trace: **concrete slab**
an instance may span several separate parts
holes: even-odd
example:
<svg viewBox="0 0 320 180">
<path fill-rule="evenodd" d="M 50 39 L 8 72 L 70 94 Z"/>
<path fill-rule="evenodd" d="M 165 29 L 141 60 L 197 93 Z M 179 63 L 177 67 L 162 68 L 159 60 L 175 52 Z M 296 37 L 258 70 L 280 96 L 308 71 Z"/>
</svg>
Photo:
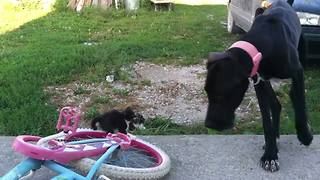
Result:
<svg viewBox="0 0 320 180">
<path fill-rule="evenodd" d="M 320 136 L 315 136 L 313 143 L 310 147 L 301 146 L 295 135 L 281 136 L 279 143 L 279 149 L 280 171 L 273 173 L 266 172 L 259 167 L 259 159 L 263 152 L 262 147 L 264 140 L 263 136 L 247 135 L 232 136 L 196 135 L 191 136 L 161 136 L 141 137 L 144 139 L 162 148 L 171 157 L 172 163 L 172 168 L 169 174 L 164 180 L 236 180 L 234 179 L 257 180 L 277 179 L 281 180 L 285 179 L 296 180 L 316 180 L 320 179 Z M 0 137 L 0 177 L 16 164 L 24 158 L 22 156 L 12 151 L 11 146 L 14 137 Z M 38 180 L 46 180 L 56 174 L 47 169 L 43 168 L 36 175 L 33 179 Z"/>
</svg>

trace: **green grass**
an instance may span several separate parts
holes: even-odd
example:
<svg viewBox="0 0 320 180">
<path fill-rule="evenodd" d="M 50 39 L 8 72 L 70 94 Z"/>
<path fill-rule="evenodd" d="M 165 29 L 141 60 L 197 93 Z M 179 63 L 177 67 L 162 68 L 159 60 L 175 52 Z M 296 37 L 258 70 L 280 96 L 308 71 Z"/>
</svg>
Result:
<svg viewBox="0 0 320 180">
<path fill-rule="evenodd" d="M 114 88 L 112 90 L 113 93 L 122 97 L 124 97 L 128 96 L 128 95 L 130 91 L 128 89 L 124 89 Z"/>
<path fill-rule="evenodd" d="M 181 125 L 174 123 L 169 119 L 161 117 L 157 117 L 148 121 L 143 125 L 147 128 L 143 130 L 135 130 L 134 129 L 133 134 L 142 135 L 163 135 L 182 134 L 207 134 L 208 132 L 207 128 L 204 127 L 202 123 L 201 124 L 185 125 Z"/>
<path fill-rule="evenodd" d="M 318 134 L 320 133 L 320 72 L 319 67 L 316 68 L 307 70 L 305 80 L 306 78 L 306 85 L 307 93 L 306 91 L 307 104 L 309 115 L 310 122 L 314 132 Z"/>
<path fill-rule="evenodd" d="M 319 67 L 312 67 L 306 69 L 305 74 L 306 96 L 307 108 L 309 121 L 314 133 L 319 134 L 320 132 L 320 120 L 319 122 L 320 116 L 320 74 Z M 291 87 L 287 86 L 283 88 L 285 92 L 288 92 L 286 94 L 282 95 L 285 111 L 284 109 L 283 115 L 281 121 L 281 132 L 285 134 L 290 134 L 295 133 L 294 117 L 294 113 L 290 99 L 288 95 L 288 94 L 290 88 Z"/>
<path fill-rule="evenodd" d="M 150 80 L 146 79 L 147 80 L 143 80 L 139 83 L 141 83 L 141 85 L 146 86 L 151 86 L 151 82 L 152 83 Z"/>
<path fill-rule="evenodd" d="M 86 94 L 90 94 L 91 91 L 82 86 L 78 86 L 74 91 L 74 95 Z"/>
<path fill-rule="evenodd" d="M 153 119 L 150 119 L 144 124 L 146 128 L 142 130 L 143 129 L 138 129 L 133 131 L 132 133 L 134 134 L 141 135 L 173 135 L 180 134 L 178 135 L 197 134 L 209 134 L 213 135 L 218 134 L 262 134 L 262 127 L 258 127 L 262 125 L 258 125 L 256 126 L 250 125 L 236 125 L 236 129 L 232 129 L 223 131 L 221 132 L 208 128 L 205 127 L 203 123 L 197 123 L 189 125 L 179 124 L 173 123 L 172 120 L 162 117 L 157 117 Z"/>
<path fill-rule="evenodd" d="M 23 14 L 18 21 L 14 19 L 5 23 L 11 26 L 0 26 L 0 134 L 14 135 L 26 133 L 47 135 L 54 132 L 54 126 L 57 118 L 56 105 L 49 103 L 50 96 L 44 93 L 43 88 L 50 85 L 59 85 L 68 83 L 75 80 L 95 82 L 104 81 L 105 75 L 115 72 L 116 78 L 121 80 L 126 78 L 125 73 L 121 73 L 121 68 L 137 60 L 164 62 L 169 61 L 182 64 L 192 64 L 197 63 L 207 56 L 208 51 L 221 51 L 237 37 L 228 35 L 219 22 L 225 20 L 226 6 L 191 6 L 177 5 L 174 12 L 156 12 L 141 8 L 135 16 L 128 15 L 123 11 L 108 10 L 104 11 L 92 8 L 88 8 L 81 14 L 61 8 L 46 14 L 42 12 L 35 15 L 31 19 L 27 15 L 38 10 L 24 10 L 14 11 L 10 8 L 0 15 L 0 20 L 18 13 Z M 81 88 L 75 91 L 81 94 L 87 92 Z M 91 109 L 88 116 L 96 113 Z M 60 5 L 67 1 L 58 1 Z M 84 45 L 90 43 L 93 45 Z"/>
<path fill-rule="evenodd" d="M 221 22 L 226 20 L 226 6 L 196 6 L 176 5 L 174 12 L 154 12 L 147 8 L 141 8 L 135 15 L 127 15 L 124 11 L 104 10 L 89 8 L 79 14 L 65 9 L 67 0 L 58 0 L 55 11 L 47 12 L 36 9 L 26 9 L 13 7 L 1 1 L 0 6 L 0 64 L 0 134 L 11 135 L 24 134 L 45 135 L 53 133 L 58 114 L 56 105 L 50 103 L 50 96 L 43 91 L 46 86 L 61 85 L 77 80 L 88 83 L 105 81 L 105 75 L 114 74 L 116 80 L 128 81 L 129 74 L 125 68 L 137 60 L 150 61 L 156 63 L 169 63 L 186 65 L 199 63 L 207 56 L 208 51 L 222 51 L 239 37 L 227 33 Z M 316 133 L 320 133 L 319 110 L 319 99 L 320 75 L 318 70 L 311 69 L 306 72 L 307 96 L 310 120 Z M 208 133 L 202 124 L 191 126 L 184 126 L 176 125 L 160 118 L 146 126 L 151 128 L 148 134 L 187 134 Z M 252 124 L 248 123 L 238 125 L 239 129 L 236 133 L 261 133 L 262 129 L 259 121 Z M 282 118 L 282 133 L 294 133 L 292 126 L 292 114 L 288 107 L 282 114 L 289 119 Z M 89 108 L 85 114 L 85 118 L 92 118 L 99 114 L 97 107 L 93 106 Z M 108 103 L 108 97 L 97 97 L 94 101 L 98 103 Z M 81 87 L 75 90 L 78 94 L 89 93 Z M 128 92 L 115 90 L 124 97 Z M 285 107 L 289 106 L 289 101 L 284 97 Z M 150 82 L 141 82 L 146 86 Z"/>
<path fill-rule="evenodd" d="M 85 119 L 92 119 L 100 115 L 100 114 L 97 107 L 95 106 L 93 106 L 89 108 L 88 109 L 85 113 Z"/>
<path fill-rule="evenodd" d="M 103 104 L 112 103 L 112 98 L 109 96 L 96 96 L 92 97 L 92 100 L 94 104 Z"/>
</svg>

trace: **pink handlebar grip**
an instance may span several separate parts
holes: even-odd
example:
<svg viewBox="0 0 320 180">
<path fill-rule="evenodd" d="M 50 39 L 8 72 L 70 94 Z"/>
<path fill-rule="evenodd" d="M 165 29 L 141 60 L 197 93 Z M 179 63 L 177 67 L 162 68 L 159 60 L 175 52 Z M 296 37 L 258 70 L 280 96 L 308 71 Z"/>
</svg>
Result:
<svg viewBox="0 0 320 180">
<path fill-rule="evenodd" d="M 58 131 L 62 131 L 67 132 L 71 131 L 72 133 L 76 132 L 77 127 L 78 129 L 78 125 L 80 118 L 80 112 L 77 108 L 73 107 L 65 107 L 60 110 L 59 118 L 57 123 L 56 128 Z M 65 125 L 64 123 L 65 121 Z"/>
</svg>

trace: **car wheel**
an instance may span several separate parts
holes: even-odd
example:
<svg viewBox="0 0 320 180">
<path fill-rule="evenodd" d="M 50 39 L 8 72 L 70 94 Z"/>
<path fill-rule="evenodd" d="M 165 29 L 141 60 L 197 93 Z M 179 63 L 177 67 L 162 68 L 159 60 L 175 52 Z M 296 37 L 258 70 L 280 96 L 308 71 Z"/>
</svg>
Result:
<svg viewBox="0 0 320 180">
<path fill-rule="evenodd" d="M 236 25 L 231 12 L 232 11 L 228 10 L 227 25 L 227 31 L 230 33 L 241 33 L 242 31 L 242 29 Z"/>
</svg>

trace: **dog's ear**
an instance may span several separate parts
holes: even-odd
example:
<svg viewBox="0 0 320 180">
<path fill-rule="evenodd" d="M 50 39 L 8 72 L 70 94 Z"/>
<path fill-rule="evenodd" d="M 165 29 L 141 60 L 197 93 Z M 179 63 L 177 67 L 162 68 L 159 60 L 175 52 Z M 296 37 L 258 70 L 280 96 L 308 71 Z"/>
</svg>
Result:
<svg viewBox="0 0 320 180">
<path fill-rule="evenodd" d="M 227 53 L 223 52 L 210 52 L 208 56 L 207 67 L 208 70 L 209 68 L 209 67 L 217 61 L 220 60 L 225 59 L 227 57 Z"/>
</svg>

